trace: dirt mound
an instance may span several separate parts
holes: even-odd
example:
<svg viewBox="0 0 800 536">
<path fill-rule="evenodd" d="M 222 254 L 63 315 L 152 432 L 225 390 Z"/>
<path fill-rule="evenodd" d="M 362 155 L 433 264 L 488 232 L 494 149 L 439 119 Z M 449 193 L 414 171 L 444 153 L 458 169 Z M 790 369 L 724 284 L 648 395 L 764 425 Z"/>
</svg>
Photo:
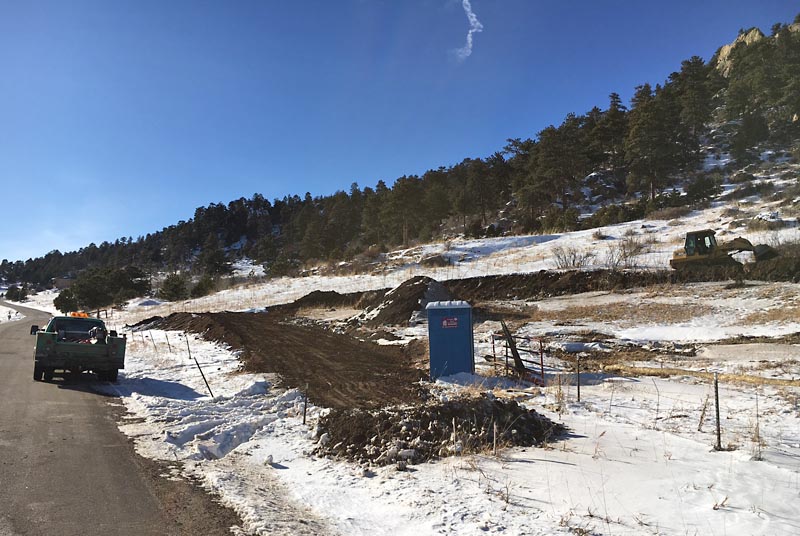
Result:
<svg viewBox="0 0 800 536">
<path fill-rule="evenodd" d="M 378 411 L 348 410 L 333 410 L 319 421 L 320 440 L 317 449 L 319 454 L 345 458 L 357 463 L 384 465 L 395 463 L 418 463 L 455 454 L 481 452 L 493 447 L 496 424 L 498 446 L 531 446 L 540 445 L 564 433 L 563 427 L 513 401 L 503 401 L 482 395 L 400 409 L 385 409 Z"/>
<path fill-rule="evenodd" d="M 496 275 L 445 281 L 444 285 L 456 299 L 466 300 L 471 302 L 498 299 L 529 299 L 602 290 L 617 290 L 659 284 L 669 283 L 674 274 L 668 271 L 648 272 L 634 272 L 610 270 L 598 270 L 594 271 L 568 271 L 564 272 L 544 271 L 524 274 Z"/>
<path fill-rule="evenodd" d="M 335 291 L 323 291 L 315 290 L 292 303 L 295 308 L 316 307 L 346 307 L 355 306 L 359 301 L 363 293 L 359 293 L 341 294 Z"/>
<path fill-rule="evenodd" d="M 422 276 L 417 276 L 406 281 L 397 287 L 386 293 L 382 302 L 374 308 L 367 310 L 360 320 L 369 327 L 376 327 L 386 325 L 406 325 L 415 313 L 423 312 L 427 304 L 433 301 L 453 300 L 452 295 L 445 286 L 430 277 Z"/>
<path fill-rule="evenodd" d="M 162 320 L 164 318 L 161 316 L 153 316 L 148 318 L 147 318 L 127 327 L 129 327 L 135 330 L 139 330 L 146 329 L 150 326 Z"/>
<path fill-rule="evenodd" d="M 425 372 L 414 368 L 401 349 L 362 341 L 312 325 L 297 325 L 287 321 L 284 316 L 272 313 L 224 313 L 175 313 L 157 323 L 159 329 L 187 331 L 200 334 L 206 339 L 224 343 L 240 351 L 244 369 L 249 372 L 270 372 L 279 374 L 285 386 L 304 389 L 308 386 L 309 399 L 317 405 L 334 408 L 376 408 L 384 406 L 419 402 L 424 394 L 418 382 L 426 376 Z"/>
<path fill-rule="evenodd" d="M 795 283 L 800 282 L 800 257 L 796 256 L 784 256 L 756 263 L 749 268 L 745 278 L 769 281 L 790 281 Z"/>
</svg>

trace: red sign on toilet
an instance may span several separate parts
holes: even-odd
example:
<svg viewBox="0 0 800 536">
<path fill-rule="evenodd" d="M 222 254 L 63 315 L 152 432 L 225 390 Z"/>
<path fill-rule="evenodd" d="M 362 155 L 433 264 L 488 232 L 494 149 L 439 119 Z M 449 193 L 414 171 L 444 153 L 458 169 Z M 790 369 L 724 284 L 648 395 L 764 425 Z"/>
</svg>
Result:
<svg viewBox="0 0 800 536">
<path fill-rule="evenodd" d="M 444 317 L 442 320 L 442 328 L 445 329 L 458 328 L 458 317 Z"/>
</svg>

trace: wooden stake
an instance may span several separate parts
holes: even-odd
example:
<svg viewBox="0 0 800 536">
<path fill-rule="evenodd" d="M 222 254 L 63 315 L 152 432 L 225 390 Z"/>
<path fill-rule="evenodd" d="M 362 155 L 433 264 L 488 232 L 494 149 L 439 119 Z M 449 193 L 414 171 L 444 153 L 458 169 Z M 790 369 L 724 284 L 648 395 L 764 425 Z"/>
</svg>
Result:
<svg viewBox="0 0 800 536">
<path fill-rule="evenodd" d="M 190 358 L 194 360 L 199 371 L 210 394 L 212 399 L 215 398 L 212 391 L 200 366 L 198 361 L 192 356 L 189 344 L 188 334 L 186 334 L 186 339 L 187 349 Z"/>
<path fill-rule="evenodd" d="M 539 348 L 540 362 L 541 378 L 542 386 L 546 385 L 545 384 L 545 376 L 543 360 L 544 350 L 543 340 L 539 338 Z"/>
<path fill-rule="evenodd" d="M 152 331 L 148 331 L 152 343 L 154 347 L 154 350 L 157 356 L 158 353 L 157 346 L 153 336 Z"/>
<path fill-rule="evenodd" d="M 307 383 L 305 387 L 304 397 L 303 416 L 303 421 L 302 421 L 305 426 L 306 423 L 307 406 L 308 398 L 308 394 L 309 384 Z"/>
<path fill-rule="evenodd" d="M 700 419 L 697 430 L 699 432 L 703 431 L 702 430 L 702 426 L 705 418 L 708 402 L 710 397 L 711 396 L 707 395 L 702 408 Z"/>
<path fill-rule="evenodd" d="M 720 451 L 722 450 L 721 441 L 721 428 L 720 417 L 719 400 L 718 377 L 718 373 L 714 373 L 714 391 L 715 397 L 716 419 L 716 444 L 714 448 L 715 450 Z"/>
</svg>

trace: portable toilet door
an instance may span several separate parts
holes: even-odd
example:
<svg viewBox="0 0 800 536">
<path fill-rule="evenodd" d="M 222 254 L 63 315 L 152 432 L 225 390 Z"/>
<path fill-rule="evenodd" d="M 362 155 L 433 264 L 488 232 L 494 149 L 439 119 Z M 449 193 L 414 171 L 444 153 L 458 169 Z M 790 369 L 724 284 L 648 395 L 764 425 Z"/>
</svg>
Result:
<svg viewBox="0 0 800 536">
<path fill-rule="evenodd" d="M 472 315 L 471 305 L 464 301 L 430 302 L 426 307 L 428 322 L 430 364 L 430 376 L 432 380 L 442 377 L 464 372 L 474 373 L 474 349 Z"/>
</svg>

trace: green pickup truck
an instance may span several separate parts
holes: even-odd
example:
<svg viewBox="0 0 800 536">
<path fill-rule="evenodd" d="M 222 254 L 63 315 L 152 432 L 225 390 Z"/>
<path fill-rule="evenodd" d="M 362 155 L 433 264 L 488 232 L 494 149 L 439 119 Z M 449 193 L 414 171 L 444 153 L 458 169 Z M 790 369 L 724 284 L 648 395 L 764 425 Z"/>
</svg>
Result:
<svg viewBox="0 0 800 536">
<path fill-rule="evenodd" d="M 57 316 L 52 318 L 44 329 L 31 325 L 31 334 L 36 336 L 33 379 L 37 381 L 51 380 L 56 370 L 75 372 L 92 371 L 103 381 L 117 381 L 119 369 L 123 369 L 126 344 L 126 336 L 119 337 L 115 331 L 108 332 L 102 320 L 85 316 Z"/>
</svg>

